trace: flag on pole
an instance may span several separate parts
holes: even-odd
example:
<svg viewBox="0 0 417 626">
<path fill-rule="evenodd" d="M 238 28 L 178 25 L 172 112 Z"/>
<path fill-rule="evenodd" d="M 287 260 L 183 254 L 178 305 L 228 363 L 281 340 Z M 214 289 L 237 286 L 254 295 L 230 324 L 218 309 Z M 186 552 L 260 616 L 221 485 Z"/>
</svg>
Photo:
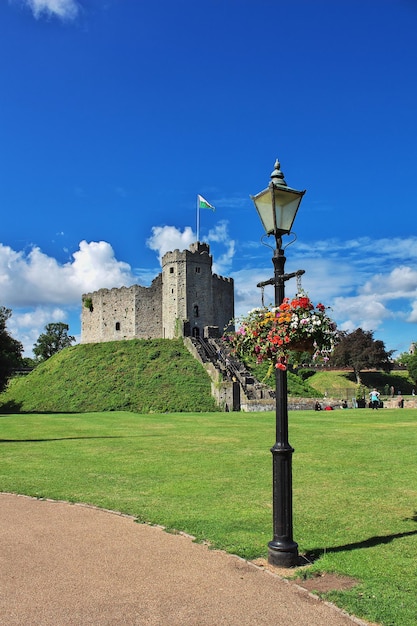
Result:
<svg viewBox="0 0 417 626">
<path fill-rule="evenodd" d="M 199 209 L 210 209 L 213 211 L 215 211 L 215 207 L 213 206 L 202 197 L 202 196 L 198 194 L 198 197 Z"/>
</svg>

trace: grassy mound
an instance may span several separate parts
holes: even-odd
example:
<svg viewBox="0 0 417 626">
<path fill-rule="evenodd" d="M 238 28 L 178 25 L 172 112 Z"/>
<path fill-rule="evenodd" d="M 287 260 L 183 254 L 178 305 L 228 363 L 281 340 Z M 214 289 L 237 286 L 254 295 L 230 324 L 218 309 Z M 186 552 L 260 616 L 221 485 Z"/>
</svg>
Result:
<svg viewBox="0 0 417 626">
<path fill-rule="evenodd" d="M 126 410 L 144 413 L 158 412 L 213 411 L 217 409 L 211 394 L 210 379 L 202 366 L 195 360 L 184 346 L 182 340 L 156 340 L 134 340 L 93 344 L 83 344 L 66 348 L 43 363 L 27 376 L 13 379 L 8 388 L 0 397 L 0 411 L 19 412 L 80 412 Z"/>
</svg>

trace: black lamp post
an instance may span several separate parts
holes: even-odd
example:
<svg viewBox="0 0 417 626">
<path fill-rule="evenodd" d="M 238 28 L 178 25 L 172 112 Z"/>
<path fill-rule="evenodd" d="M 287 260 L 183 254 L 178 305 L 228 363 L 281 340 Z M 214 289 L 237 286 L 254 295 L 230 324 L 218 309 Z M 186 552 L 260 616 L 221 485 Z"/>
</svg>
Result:
<svg viewBox="0 0 417 626">
<path fill-rule="evenodd" d="M 271 449 L 273 462 L 273 538 L 268 545 L 268 562 L 276 566 L 291 567 L 298 562 L 298 545 L 293 539 L 292 496 L 292 455 L 294 451 L 288 440 L 288 421 L 287 374 L 286 370 L 275 368 L 276 407 L 276 442 Z M 285 295 L 285 280 L 304 273 L 303 269 L 288 275 L 284 274 L 285 258 L 282 246 L 282 235 L 290 233 L 298 209 L 305 191 L 298 191 L 287 187 L 278 159 L 271 175 L 271 181 L 267 189 L 252 197 L 267 235 L 274 235 L 276 244 L 273 257 L 274 279 L 257 284 L 259 287 L 273 283 L 275 290 L 275 306 L 277 307 L 283 302 Z"/>
</svg>

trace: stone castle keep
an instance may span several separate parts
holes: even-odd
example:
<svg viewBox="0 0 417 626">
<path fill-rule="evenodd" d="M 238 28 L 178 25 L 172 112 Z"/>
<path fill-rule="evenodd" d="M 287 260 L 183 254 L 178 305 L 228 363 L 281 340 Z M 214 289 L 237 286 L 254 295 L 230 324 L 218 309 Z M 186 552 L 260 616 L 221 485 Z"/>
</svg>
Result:
<svg viewBox="0 0 417 626">
<path fill-rule="evenodd" d="M 212 259 L 208 244 L 198 242 L 191 245 L 189 250 L 167 252 L 162 259 L 162 271 L 152 282 L 150 287 L 135 286 L 105 289 L 83 295 L 81 343 L 95 343 L 136 338 L 145 339 L 155 338 L 198 337 L 220 334 L 234 316 L 234 279 L 222 277 L 212 273 Z"/>
</svg>

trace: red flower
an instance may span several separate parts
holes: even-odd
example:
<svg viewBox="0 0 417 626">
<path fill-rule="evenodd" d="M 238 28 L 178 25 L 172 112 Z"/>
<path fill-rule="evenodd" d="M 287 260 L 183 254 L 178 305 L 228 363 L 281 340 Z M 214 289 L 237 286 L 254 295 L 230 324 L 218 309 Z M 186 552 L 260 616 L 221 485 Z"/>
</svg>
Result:
<svg viewBox="0 0 417 626">
<path fill-rule="evenodd" d="M 313 308 L 312 304 L 309 298 L 307 297 L 300 297 L 299 300 L 299 306 L 304 309 L 309 310 Z"/>
<path fill-rule="evenodd" d="M 283 371 L 287 370 L 286 362 L 286 358 L 281 356 L 275 366 L 276 368 L 281 370 Z"/>
</svg>

